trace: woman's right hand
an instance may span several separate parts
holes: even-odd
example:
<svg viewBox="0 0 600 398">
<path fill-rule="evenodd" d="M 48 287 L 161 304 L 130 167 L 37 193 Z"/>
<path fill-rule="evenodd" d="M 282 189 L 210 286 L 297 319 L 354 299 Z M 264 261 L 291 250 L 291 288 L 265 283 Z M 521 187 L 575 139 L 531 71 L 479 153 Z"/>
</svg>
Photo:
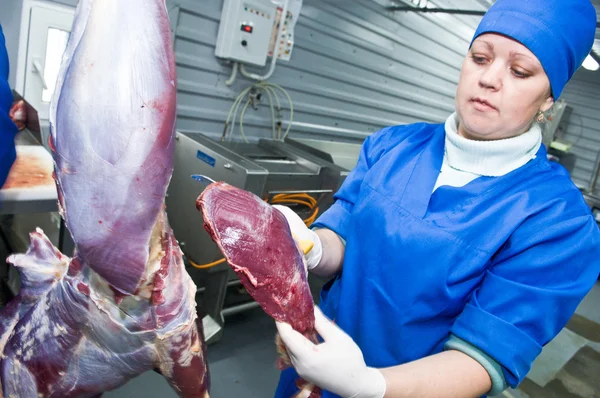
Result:
<svg viewBox="0 0 600 398">
<path fill-rule="evenodd" d="M 317 267 L 321 260 L 323 251 L 321 239 L 319 237 L 315 232 L 309 229 L 301 218 L 292 210 L 286 206 L 278 205 L 274 205 L 272 206 L 282 213 L 286 219 L 290 228 L 292 234 L 302 248 L 309 247 L 312 243 L 312 248 L 305 250 L 304 256 L 306 261 L 307 269 L 311 270 Z"/>
</svg>

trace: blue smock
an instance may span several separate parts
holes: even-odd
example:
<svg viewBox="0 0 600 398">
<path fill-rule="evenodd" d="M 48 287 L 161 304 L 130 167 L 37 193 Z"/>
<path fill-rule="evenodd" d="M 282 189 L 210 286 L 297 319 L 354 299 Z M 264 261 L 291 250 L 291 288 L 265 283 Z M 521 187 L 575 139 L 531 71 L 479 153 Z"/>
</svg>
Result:
<svg viewBox="0 0 600 398">
<path fill-rule="evenodd" d="M 13 99 L 12 93 L 8 82 L 9 68 L 9 63 L 7 51 L 5 45 L 5 39 L 0 25 L 0 188 L 4 183 L 9 171 L 16 157 L 14 139 L 17 132 L 17 127 L 12 121 L 9 116 L 9 112 L 12 105 Z"/>
<path fill-rule="evenodd" d="M 444 125 L 416 124 L 386 128 L 368 138 L 363 145 L 358 163 L 335 196 L 336 202 L 316 221 L 315 226 L 332 229 L 347 242 L 342 272 L 323 288 L 320 306 L 361 348 L 368 366 L 379 368 L 406 363 L 440 352 L 451 333 L 477 348 L 499 363 L 509 385 L 514 387 L 523 380 L 543 346 L 558 334 L 597 279 L 600 271 L 600 232 L 588 206 L 563 167 L 547 160 L 545 147 L 541 147 L 533 160 L 506 175 L 498 177 L 480 177 L 461 187 L 441 186 L 432 193 L 442 165 L 445 139 Z M 295 392 L 295 370 L 283 371 L 275 396 L 288 398 Z M 325 391 L 324 398 L 337 396 Z"/>
</svg>

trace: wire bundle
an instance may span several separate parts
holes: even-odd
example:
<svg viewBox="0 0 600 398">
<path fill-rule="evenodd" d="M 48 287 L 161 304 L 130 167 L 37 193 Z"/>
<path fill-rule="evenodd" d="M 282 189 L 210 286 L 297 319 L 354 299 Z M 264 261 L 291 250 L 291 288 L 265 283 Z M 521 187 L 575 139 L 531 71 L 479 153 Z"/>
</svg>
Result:
<svg viewBox="0 0 600 398">
<path fill-rule="evenodd" d="M 307 218 L 303 220 L 307 227 L 311 225 L 316 220 L 319 210 L 316 199 L 306 193 L 300 193 L 298 194 L 277 194 L 271 199 L 270 204 L 299 204 L 307 206 L 308 208 L 312 210 L 311 215 Z"/>
<path fill-rule="evenodd" d="M 244 115 L 249 105 L 256 106 L 255 101 L 258 102 L 258 94 L 266 94 L 269 99 L 272 123 L 272 138 L 278 140 L 284 140 L 288 134 L 293 121 L 293 103 L 290 96 L 287 91 L 277 84 L 271 83 L 265 81 L 261 81 L 252 85 L 245 89 L 238 95 L 230 109 L 224 128 L 221 141 L 225 140 L 230 123 L 231 123 L 231 131 L 229 135 L 229 140 L 234 136 L 235 124 L 235 120 L 241 104 L 246 99 L 245 104 L 242 108 L 239 120 L 240 132 L 243 139 L 247 144 L 249 142 L 244 132 L 243 123 Z M 283 135 L 281 133 L 281 112 L 282 114 L 281 104 L 277 92 L 279 91 L 284 94 L 289 104 L 290 117 L 288 126 Z M 275 100 L 277 112 L 276 115 L 273 100 Z"/>
</svg>

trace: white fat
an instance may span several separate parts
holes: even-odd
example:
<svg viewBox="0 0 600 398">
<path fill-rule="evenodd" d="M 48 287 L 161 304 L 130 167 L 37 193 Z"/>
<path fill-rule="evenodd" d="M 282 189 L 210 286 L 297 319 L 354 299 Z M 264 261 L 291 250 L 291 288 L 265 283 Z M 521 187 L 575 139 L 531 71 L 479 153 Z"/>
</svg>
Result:
<svg viewBox="0 0 600 398">
<path fill-rule="evenodd" d="M 179 356 L 178 365 L 182 367 L 188 367 L 190 366 L 195 355 L 194 354 L 191 349 L 191 345 L 187 344 L 185 346 L 181 348 L 181 355 Z"/>
<path fill-rule="evenodd" d="M 30 339 L 25 340 L 23 345 L 23 349 L 27 349 L 33 346 L 35 341 L 34 338 L 30 338 Z"/>
<path fill-rule="evenodd" d="M 4 333 L 4 334 L 0 336 L 0 358 L 4 358 L 4 353 L 3 355 L 4 348 L 9 339 L 14 335 L 14 327 L 17 325 L 19 318 L 15 316 L 8 325 L 7 324 L 6 330 L 12 330 L 12 332 L 10 333 Z"/>
<path fill-rule="evenodd" d="M 23 357 L 23 359 L 24 361 L 28 361 L 32 358 L 34 351 L 33 349 L 29 349 L 25 354 Z"/>
<path fill-rule="evenodd" d="M 163 217 L 166 215 L 162 212 L 158 217 L 154 225 L 149 242 L 149 253 L 144 272 L 143 277 L 145 281 L 142 285 L 138 286 L 138 296 L 145 299 L 151 299 L 155 273 L 160 269 L 162 260 L 166 254 L 162 245 L 164 222 Z"/>
<path fill-rule="evenodd" d="M 22 335 L 21 339 L 26 339 L 31 337 L 41 341 L 45 334 L 50 334 L 49 323 L 46 306 L 36 305 L 33 310 L 30 321 L 20 328 L 19 331 Z"/>
<path fill-rule="evenodd" d="M 296 270 L 295 271 L 297 272 L 294 272 L 292 280 L 290 282 L 290 286 L 297 286 L 301 289 L 304 283 L 302 280 L 302 274 Z M 292 294 L 291 293 L 291 288 L 288 292 L 288 295 L 284 296 L 281 305 L 284 307 L 288 305 L 290 301 L 294 298 Z"/>
<path fill-rule="evenodd" d="M 239 241 L 241 237 L 242 233 L 242 231 L 236 228 L 230 226 L 228 227 L 227 227 L 222 236 L 221 239 L 222 244 L 228 246 L 232 246 L 236 245 Z"/>
<path fill-rule="evenodd" d="M 39 341 L 41 342 L 51 335 L 50 322 L 49 318 L 47 316 L 43 316 L 40 320 L 39 326 L 38 327 L 35 333 L 35 338 Z"/>
<path fill-rule="evenodd" d="M 57 337 L 61 335 L 66 335 L 67 333 L 67 329 L 61 325 L 55 323 L 54 326 L 53 334 L 56 338 Z"/>
</svg>

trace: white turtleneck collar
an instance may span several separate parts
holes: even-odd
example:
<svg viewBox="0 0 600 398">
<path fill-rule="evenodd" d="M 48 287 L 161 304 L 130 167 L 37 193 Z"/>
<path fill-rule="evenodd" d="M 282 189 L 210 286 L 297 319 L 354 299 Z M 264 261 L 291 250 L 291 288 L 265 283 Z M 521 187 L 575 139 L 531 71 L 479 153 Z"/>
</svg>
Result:
<svg viewBox="0 0 600 398">
<path fill-rule="evenodd" d="M 518 136 L 505 139 L 489 141 L 477 141 L 468 139 L 458 134 L 458 119 L 455 112 L 445 121 L 445 162 L 453 169 L 481 176 L 502 176 L 522 166 L 535 157 L 542 143 L 541 127 L 535 122 L 528 131 Z"/>
<path fill-rule="evenodd" d="M 445 126 L 445 149 L 442 167 L 434 188 L 434 192 L 438 187 L 446 185 L 456 187 L 461 187 L 481 176 L 495 177 L 504 175 L 522 166 L 535 157 L 540 147 L 542 139 L 541 134 L 541 129 L 536 123 L 526 132 L 519 136 L 506 139 L 490 141 L 477 141 L 468 139 L 458 134 L 458 122 L 456 112 L 447 119 Z"/>
</svg>

